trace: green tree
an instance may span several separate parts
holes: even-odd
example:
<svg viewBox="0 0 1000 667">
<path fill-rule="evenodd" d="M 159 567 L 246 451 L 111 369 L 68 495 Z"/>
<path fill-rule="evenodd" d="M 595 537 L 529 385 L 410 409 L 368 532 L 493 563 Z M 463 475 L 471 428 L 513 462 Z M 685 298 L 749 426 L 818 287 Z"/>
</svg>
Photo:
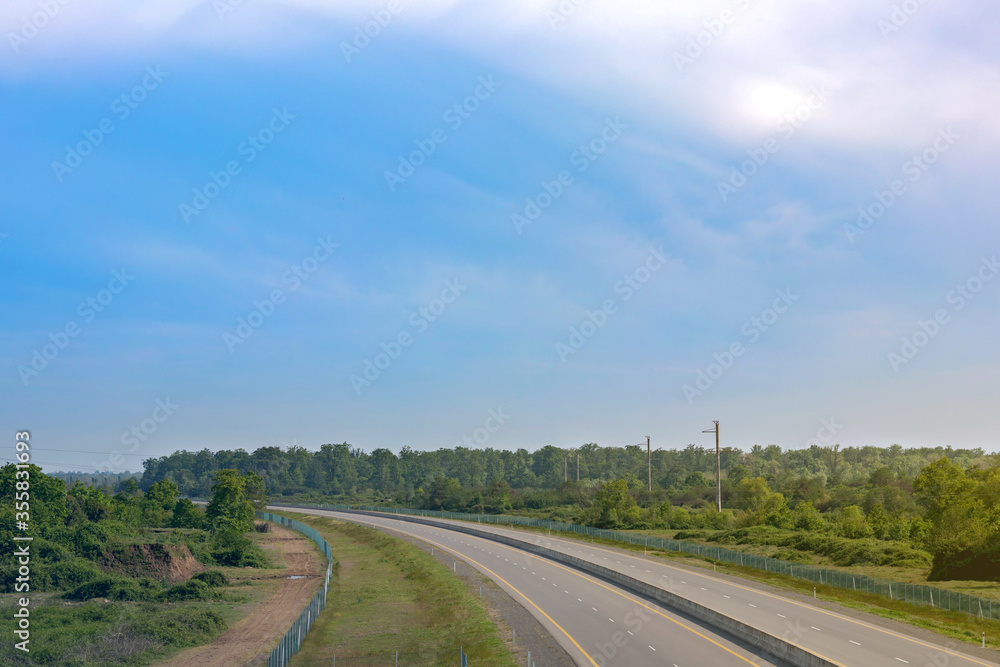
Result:
<svg viewBox="0 0 1000 667">
<path fill-rule="evenodd" d="M 858 505 L 851 505 L 840 510 L 834 524 L 836 534 L 842 537 L 855 538 L 861 538 L 870 536 L 870 531 L 864 514 Z"/>
<path fill-rule="evenodd" d="M 218 533 L 235 531 L 245 533 L 253 529 L 254 508 L 247 496 L 247 478 L 234 469 L 219 470 L 214 474 L 212 488 L 213 496 L 207 507 L 206 518 L 213 531 Z"/>
<path fill-rule="evenodd" d="M 176 499 L 179 491 L 177 486 L 171 479 L 163 479 L 153 484 L 146 493 L 144 500 L 148 501 L 163 509 L 172 510 L 176 503 Z"/>
<path fill-rule="evenodd" d="M 879 539 L 886 539 L 890 528 L 890 517 L 881 504 L 875 504 L 869 510 L 866 519 L 867 524 L 870 531 L 873 536 Z"/>
<path fill-rule="evenodd" d="M 620 478 L 614 481 L 601 484 L 598 489 L 596 496 L 597 505 L 600 509 L 599 527 L 608 528 L 630 527 L 640 519 L 640 509 L 628 489 L 628 481 L 624 478 Z"/>
<path fill-rule="evenodd" d="M 795 528 L 799 530 L 812 531 L 818 531 L 825 527 L 826 522 L 819 511 L 815 507 L 812 502 L 806 501 L 798 504 L 793 512 Z"/>
<path fill-rule="evenodd" d="M 175 505 L 171 522 L 172 526 L 178 528 L 202 528 L 205 523 L 205 515 L 203 511 L 188 498 L 179 498 Z"/>
</svg>

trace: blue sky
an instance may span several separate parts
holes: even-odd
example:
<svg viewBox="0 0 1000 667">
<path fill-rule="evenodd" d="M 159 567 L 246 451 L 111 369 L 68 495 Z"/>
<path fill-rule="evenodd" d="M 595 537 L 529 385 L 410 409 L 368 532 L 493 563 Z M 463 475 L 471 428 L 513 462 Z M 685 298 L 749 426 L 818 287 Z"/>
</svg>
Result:
<svg viewBox="0 0 1000 667">
<path fill-rule="evenodd" d="M 227 12 L 221 2 L 12 4 L 2 23 L 2 292 L 0 418 L 10 432 L 29 428 L 46 469 L 140 469 L 142 459 L 174 451 L 347 441 L 364 449 L 453 447 L 502 408 L 505 423 L 479 445 L 500 448 L 634 444 L 651 434 L 655 447 L 711 443 L 701 431 L 720 419 L 724 444 L 953 446 L 998 449 L 995 422 L 1000 231 L 996 223 L 1000 85 L 993 3 L 906 4 L 907 14 L 889 2 L 586 2 L 245 2 Z"/>
</svg>

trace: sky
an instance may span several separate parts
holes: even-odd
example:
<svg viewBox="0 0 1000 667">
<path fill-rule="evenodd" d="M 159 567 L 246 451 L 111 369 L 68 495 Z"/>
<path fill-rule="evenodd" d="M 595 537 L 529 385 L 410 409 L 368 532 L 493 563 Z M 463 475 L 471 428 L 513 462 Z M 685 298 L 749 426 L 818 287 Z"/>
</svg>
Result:
<svg viewBox="0 0 1000 667">
<path fill-rule="evenodd" d="M 0 16 L 0 198 L 0 417 L 12 459 L 15 431 L 30 430 L 34 461 L 47 470 L 141 470 L 142 460 L 176 451 L 349 442 L 360 448 L 520 447 L 651 444 L 665 448 L 715 444 L 707 429 L 718 419 L 723 446 L 939 446 L 1000 448 L 996 425 L 1000 248 L 996 178 L 1000 165 L 1000 44 L 994 37 L 1000 8 L 990 2 L 741 0 L 693 2 L 582 0 L 321 2 L 317 0 L 23 1 L 9 2 Z"/>
</svg>

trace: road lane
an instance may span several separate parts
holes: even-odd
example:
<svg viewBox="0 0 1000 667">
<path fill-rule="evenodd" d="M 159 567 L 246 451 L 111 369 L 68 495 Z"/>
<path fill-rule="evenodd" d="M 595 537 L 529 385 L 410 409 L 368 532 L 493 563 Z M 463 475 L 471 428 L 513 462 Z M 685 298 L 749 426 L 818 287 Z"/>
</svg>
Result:
<svg viewBox="0 0 1000 667">
<path fill-rule="evenodd" d="M 671 591 L 719 612 L 799 645 L 830 660 L 846 665 L 883 666 L 916 665 L 920 667 L 998 667 L 995 663 L 805 603 L 789 599 L 715 576 L 708 572 L 697 572 L 627 552 L 569 539 L 540 535 L 534 532 L 501 528 L 493 525 L 434 518 L 435 522 L 469 526 L 519 539 L 562 552 L 623 573 L 654 585 L 672 585 Z"/>
<path fill-rule="evenodd" d="M 371 525 L 418 539 L 453 554 L 492 579 L 534 615 L 579 665 L 598 666 L 662 664 L 689 667 L 708 665 L 786 665 L 697 621 L 679 615 L 668 608 L 642 599 L 620 588 L 544 558 L 485 539 L 467 535 L 443 528 L 424 526 L 391 518 L 373 517 L 322 510 L 274 507 L 278 509 L 303 512 Z"/>
</svg>

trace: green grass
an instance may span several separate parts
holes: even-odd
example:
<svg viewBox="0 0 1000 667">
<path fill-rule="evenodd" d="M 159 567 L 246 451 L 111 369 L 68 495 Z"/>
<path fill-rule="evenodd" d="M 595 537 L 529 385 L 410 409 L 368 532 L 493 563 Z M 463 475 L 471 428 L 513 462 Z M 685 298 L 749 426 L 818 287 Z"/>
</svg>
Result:
<svg viewBox="0 0 1000 667">
<path fill-rule="evenodd" d="M 399 651 L 401 663 L 425 665 L 457 665 L 459 645 L 468 653 L 470 664 L 515 667 L 516 663 L 480 601 L 443 565 L 429 554 L 405 541 L 367 527 L 293 512 L 280 513 L 317 529 L 331 546 L 337 561 L 325 611 L 320 615 L 291 664 L 296 666 L 331 665 L 335 654 L 339 660 L 372 656 L 390 665 L 394 650 Z"/>
</svg>

